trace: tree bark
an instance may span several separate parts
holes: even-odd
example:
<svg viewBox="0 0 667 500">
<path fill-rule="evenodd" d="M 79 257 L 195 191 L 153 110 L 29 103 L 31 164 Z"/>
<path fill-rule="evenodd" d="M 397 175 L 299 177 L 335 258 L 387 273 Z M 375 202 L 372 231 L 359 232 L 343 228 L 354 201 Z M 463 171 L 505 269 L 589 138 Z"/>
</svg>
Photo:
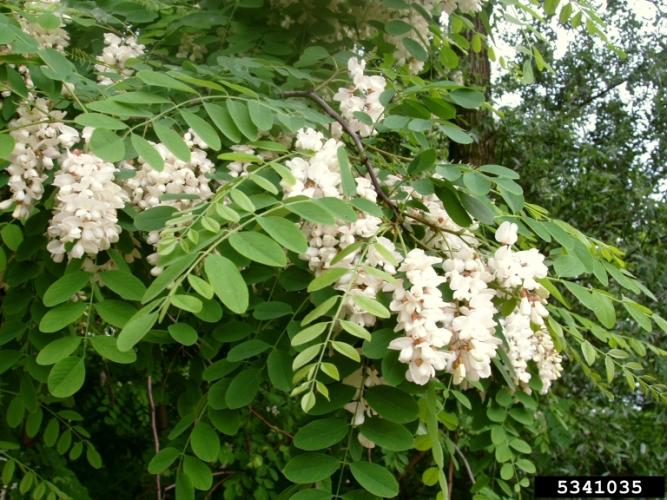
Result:
<svg viewBox="0 0 667 500">
<path fill-rule="evenodd" d="M 468 163 L 476 166 L 495 162 L 495 134 L 493 120 L 489 112 L 481 109 L 461 109 L 457 117 L 457 124 L 466 130 L 472 132 L 476 140 L 470 144 L 461 144 L 452 142 L 450 146 L 450 161 Z M 460 67 L 464 77 L 464 81 L 466 85 L 479 87 L 484 94 L 487 101 L 491 100 L 491 72 L 490 63 L 484 46 L 480 52 L 469 51 L 467 55 L 461 58 Z M 464 34 L 470 42 L 475 32 L 488 35 L 487 27 L 483 20 L 483 16 L 490 18 L 490 8 L 486 12 L 477 14 L 474 19 L 474 31 L 469 30 Z"/>
</svg>

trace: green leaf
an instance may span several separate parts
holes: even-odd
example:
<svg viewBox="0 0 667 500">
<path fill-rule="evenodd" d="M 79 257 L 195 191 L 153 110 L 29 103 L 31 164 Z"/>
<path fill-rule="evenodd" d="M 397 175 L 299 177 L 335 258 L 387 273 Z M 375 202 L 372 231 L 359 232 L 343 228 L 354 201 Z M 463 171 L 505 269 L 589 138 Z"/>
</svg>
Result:
<svg viewBox="0 0 667 500">
<path fill-rule="evenodd" d="M 108 336 L 103 336 L 99 335 L 88 338 L 93 348 L 100 356 L 113 362 L 121 364 L 130 364 L 135 362 L 137 358 L 136 353 L 132 350 L 121 352 L 117 346 L 117 338 Z"/>
<path fill-rule="evenodd" d="M 136 228 L 142 231 L 153 231 L 162 229 L 168 220 L 173 216 L 176 211 L 175 207 L 165 206 L 158 206 L 138 213 L 133 220 Z"/>
<path fill-rule="evenodd" d="M 269 354 L 266 363 L 270 382 L 273 386 L 282 391 L 289 391 L 292 385 L 292 370 L 291 365 L 292 359 L 292 355 L 283 350 L 277 349 L 273 349 Z"/>
<path fill-rule="evenodd" d="M 516 438 L 514 438 L 509 442 L 510 446 L 521 453 L 526 454 L 532 453 L 532 450 L 530 446 L 526 441 Z"/>
<path fill-rule="evenodd" d="M 526 459 L 522 458 L 521 458 L 516 461 L 516 465 L 525 472 L 529 474 L 535 474 L 536 470 L 536 468 L 534 464 L 530 461 Z"/>
<path fill-rule="evenodd" d="M 574 255 L 562 255 L 554 260 L 553 265 L 555 271 L 558 276 L 565 278 L 576 277 L 586 272 L 587 272 L 586 266 Z"/>
<path fill-rule="evenodd" d="M 490 164 L 483 165 L 478 169 L 481 171 L 492 174 L 497 176 L 515 180 L 520 178 L 519 174 L 509 168 L 498 165 Z"/>
<path fill-rule="evenodd" d="M 171 297 L 170 301 L 172 305 L 180 309 L 188 312 L 197 313 L 201 311 L 203 306 L 202 301 L 198 298 L 194 296 L 185 294 L 176 294 Z"/>
<path fill-rule="evenodd" d="M 365 389 L 364 396 L 371 408 L 376 411 L 381 417 L 392 422 L 402 424 L 414 421 L 418 416 L 419 407 L 413 398 L 408 394 L 396 388 L 386 385 L 380 385 Z"/>
<path fill-rule="evenodd" d="M 212 299 L 214 292 L 213 287 L 206 281 L 198 276 L 192 274 L 188 274 L 187 278 L 188 282 L 193 289 L 202 297 L 206 299 Z"/>
<path fill-rule="evenodd" d="M 645 308 L 635 302 L 628 299 L 624 297 L 623 305 L 627 311 L 644 330 L 648 332 L 652 332 L 652 323 L 650 317 L 646 314 Z"/>
<path fill-rule="evenodd" d="M 264 231 L 272 237 L 276 241 L 289 250 L 300 254 L 305 252 L 308 247 L 308 242 L 302 231 L 292 222 L 284 218 L 272 216 L 262 216 L 257 218 L 257 221 Z"/>
<path fill-rule="evenodd" d="M 234 203 L 244 210 L 248 212 L 255 212 L 255 207 L 253 203 L 247 195 L 241 191 L 237 189 L 232 189 L 229 194 Z"/>
<path fill-rule="evenodd" d="M 16 251 L 23 240 L 23 234 L 21 229 L 18 225 L 12 224 L 6 224 L 0 231 L 0 236 L 9 249 L 13 251 Z"/>
<path fill-rule="evenodd" d="M 330 286 L 336 282 L 341 278 L 352 271 L 348 269 L 344 268 L 330 268 L 323 272 L 310 282 L 308 286 L 307 291 L 312 293 L 313 292 Z"/>
<path fill-rule="evenodd" d="M 227 360 L 231 362 L 239 362 L 256 356 L 270 349 L 272 345 L 261 340 L 255 339 L 250 339 L 231 348 L 227 355 Z"/>
<path fill-rule="evenodd" d="M 123 159 L 125 155 L 125 145 L 123 140 L 117 135 L 113 131 L 100 128 L 96 128 L 93 132 L 90 139 L 89 146 L 91 151 L 100 158 L 105 161 L 113 163 L 117 162 Z"/>
<path fill-rule="evenodd" d="M 292 315 L 293 311 L 292 306 L 287 303 L 278 301 L 270 301 L 256 305 L 253 311 L 253 317 L 258 320 L 265 321 Z"/>
<path fill-rule="evenodd" d="M 159 139 L 175 157 L 185 162 L 190 162 L 191 158 L 191 153 L 190 149 L 181 136 L 167 125 L 168 124 L 164 121 L 153 123 L 153 128 Z"/>
<path fill-rule="evenodd" d="M 251 260 L 258 262 L 265 265 L 277 267 L 285 267 L 288 263 L 284 252 L 280 246 L 268 237 L 257 232 L 246 231 L 232 234 L 229 238 L 230 245 L 240 254 Z"/>
<path fill-rule="evenodd" d="M 214 104 L 204 103 L 204 108 L 213 122 L 223 134 L 226 137 L 233 143 L 236 144 L 240 143 L 242 139 L 241 133 L 236 126 L 229 113 L 224 107 Z"/>
<path fill-rule="evenodd" d="M 510 463 L 504 463 L 501 468 L 500 471 L 500 476 L 503 480 L 507 480 L 511 479 L 514 475 L 514 468 L 512 464 Z"/>
<path fill-rule="evenodd" d="M 321 335 L 325 330 L 329 323 L 321 322 L 310 326 L 302 330 L 294 336 L 291 340 L 291 344 L 294 346 L 302 345 L 315 339 Z"/>
<path fill-rule="evenodd" d="M 132 301 L 140 301 L 146 290 L 146 288 L 142 281 L 130 273 L 129 272 L 117 270 L 118 271 L 109 271 L 103 272 L 100 276 L 105 285 L 124 299 Z"/>
<path fill-rule="evenodd" d="M 79 319 L 87 308 L 88 304 L 81 302 L 71 303 L 62 304 L 48 311 L 42 318 L 39 324 L 39 330 L 44 333 L 52 333 L 60 330 Z"/>
<path fill-rule="evenodd" d="M 42 348 L 37 356 L 36 361 L 38 365 L 52 365 L 71 355 L 71 354 L 75 352 L 81 343 L 83 337 L 75 336 L 67 336 L 52 341 Z"/>
<path fill-rule="evenodd" d="M 466 109 L 475 109 L 481 106 L 484 102 L 484 96 L 480 91 L 469 89 L 455 89 L 457 90 L 450 91 L 448 95 L 449 99 L 456 104 Z"/>
<path fill-rule="evenodd" d="M 369 341 L 372 339 L 371 334 L 362 326 L 356 323 L 350 321 L 344 320 L 339 320 L 339 323 L 342 328 L 353 336 Z"/>
<path fill-rule="evenodd" d="M 217 434 L 210 425 L 200 422 L 194 426 L 190 439 L 190 444 L 193 451 L 198 458 L 207 462 L 211 462 L 216 460 L 220 452 L 220 442 Z"/>
<path fill-rule="evenodd" d="M 344 356 L 356 362 L 360 362 L 360 356 L 356 349 L 352 346 L 344 342 L 333 340 L 335 341 L 331 341 L 332 348 Z"/>
<path fill-rule="evenodd" d="M 162 171 L 164 167 L 164 160 L 156 148 L 148 141 L 139 135 L 132 133 L 130 137 L 132 145 L 140 157 L 154 169 L 158 171 Z M 168 208 L 166 207 L 155 207 L 158 208 Z"/>
<path fill-rule="evenodd" d="M 85 380 L 85 367 L 83 358 L 73 357 L 67 357 L 54 365 L 48 375 L 47 384 L 49 392 L 54 396 L 58 398 L 66 398 L 72 396 L 82 387 Z"/>
<path fill-rule="evenodd" d="M 479 196 L 483 196 L 489 193 L 491 188 L 492 184 L 491 180 L 486 176 L 477 172 L 468 172 L 463 174 L 463 183 L 474 195 Z"/>
<path fill-rule="evenodd" d="M 117 345 L 118 349 L 122 352 L 130 351 L 152 328 L 158 319 L 158 313 L 148 313 L 144 308 L 135 313 L 130 319 L 120 332 L 118 336 Z"/>
<path fill-rule="evenodd" d="M 324 47 L 318 46 L 312 46 L 304 49 L 298 61 L 293 65 L 298 68 L 311 66 L 315 63 L 329 57 L 329 53 Z"/>
<path fill-rule="evenodd" d="M 168 326 L 168 332 L 172 338 L 179 343 L 186 346 L 190 346 L 196 344 L 198 339 L 198 333 L 190 324 L 178 322 Z"/>
<path fill-rule="evenodd" d="M 98 314 L 103 321 L 113 326 L 120 328 L 124 327 L 131 317 L 136 313 L 137 309 L 127 302 L 120 300 L 108 299 L 94 305 L 94 306 Z"/>
<path fill-rule="evenodd" d="M 453 141 L 457 143 L 464 144 L 471 144 L 474 140 L 472 136 L 466 132 L 456 124 L 446 121 L 444 121 L 439 124 L 439 129 Z"/>
<path fill-rule="evenodd" d="M 448 214 L 457 225 L 464 227 L 468 227 L 472 222 L 470 218 L 461 203 L 457 193 L 454 189 L 445 184 L 440 184 L 436 186 L 435 192 L 437 196 L 442 202 Z"/>
<path fill-rule="evenodd" d="M 228 259 L 219 255 L 211 254 L 205 260 L 204 268 L 209 281 L 214 289 L 215 293 L 223 304 L 232 311 L 238 314 L 242 314 L 247 310 L 249 302 L 248 288 L 243 278 L 234 263 Z"/>
<path fill-rule="evenodd" d="M 511 460 L 513 456 L 512 452 L 508 445 L 501 445 L 496 448 L 495 453 L 495 457 L 497 462 L 502 463 L 507 462 Z"/>
<path fill-rule="evenodd" d="M 420 175 L 424 173 L 432 170 L 435 164 L 436 158 L 436 153 L 434 149 L 429 148 L 419 153 L 412 161 L 408 167 L 408 171 L 409 175 L 416 176 Z"/>
<path fill-rule="evenodd" d="M 252 121 L 247 106 L 242 102 L 229 99 L 226 102 L 226 106 L 230 116 L 238 129 L 243 135 L 251 141 L 256 141 L 258 138 L 257 128 Z"/>
<path fill-rule="evenodd" d="M 361 294 L 352 294 L 351 297 L 353 302 L 363 310 L 377 317 L 382 318 L 390 318 L 390 313 L 388 309 L 376 300 Z"/>
<path fill-rule="evenodd" d="M 266 131 L 272 130 L 273 122 L 273 111 L 266 106 L 257 101 L 249 101 L 247 104 L 250 118 L 252 122 L 259 130 Z"/>
<path fill-rule="evenodd" d="M 195 133 L 200 138 L 212 149 L 216 151 L 220 150 L 221 146 L 220 138 L 214 128 L 207 122 L 192 112 L 185 110 L 181 110 L 180 112 L 183 118 L 188 125 Z"/>
<path fill-rule="evenodd" d="M 15 145 L 15 141 L 11 135 L 2 133 L 4 134 L 0 134 L 0 158 L 8 158 L 13 152 Z"/>
<path fill-rule="evenodd" d="M 212 473 L 208 465 L 194 457 L 186 455 L 183 460 L 183 470 L 186 475 L 195 489 L 205 491 L 211 489 L 213 478 Z"/>
<path fill-rule="evenodd" d="M 259 389 L 261 377 L 261 371 L 257 368 L 250 367 L 245 369 L 237 374 L 232 380 L 225 394 L 225 402 L 230 409 L 235 409 L 247 406 L 252 403 Z"/>
<path fill-rule="evenodd" d="M 321 349 L 321 345 L 317 344 L 308 347 L 299 353 L 294 359 L 292 363 L 292 369 L 295 371 L 304 366 L 318 355 Z"/>
<path fill-rule="evenodd" d="M 340 146 L 337 151 L 337 157 L 339 162 L 342 186 L 344 194 L 349 197 L 355 196 L 357 187 L 353 175 L 347 152 L 345 146 Z"/>
<path fill-rule="evenodd" d="M 349 425 L 346 419 L 338 418 L 326 418 L 313 421 L 301 427 L 295 435 L 293 441 L 293 445 L 300 449 L 308 451 L 314 451 L 324 449 L 330 447 L 344 439 L 347 434 Z"/>
<path fill-rule="evenodd" d="M 136 76 L 147 85 L 156 86 L 194 94 L 198 94 L 193 88 L 163 73 L 147 70 L 137 71 Z"/>
<path fill-rule="evenodd" d="M 115 118 L 99 113 L 83 113 L 76 116 L 74 120 L 77 123 L 81 125 L 96 128 L 112 130 L 121 130 L 128 127 L 125 123 Z"/>
<path fill-rule="evenodd" d="M 304 219 L 315 223 L 328 225 L 335 224 L 335 220 L 331 213 L 310 200 L 288 203 L 285 206 L 289 211 L 298 215 Z"/>
<path fill-rule="evenodd" d="M 45 292 L 42 300 L 45 306 L 51 307 L 67 301 L 77 292 L 83 288 L 89 281 L 91 274 L 79 271 L 75 271 L 66 274 L 51 284 Z"/>
<path fill-rule="evenodd" d="M 176 460 L 181 455 L 180 450 L 172 447 L 168 447 L 161 450 L 155 455 L 153 457 L 148 464 L 148 472 L 155 475 L 160 474 L 169 468 Z"/>
<path fill-rule="evenodd" d="M 321 481 L 331 476 L 339 467 L 339 462 L 336 458 L 320 453 L 306 453 L 292 457 L 283 469 L 283 473 L 287 479 L 296 484 L 306 484 Z"/>
<path fill-rule="evenodd" d="M 334 295 L 326 300 L 320 304 L 306 315 L 303 319 L 301 323 L 304 326 L 308 324 L 322 316 L 328 313 L 337 301 L 340 296 Z"/>
<path fill-rule="evenodd" d="M 135 92 L 125 92 L 110 97 L 111 100 L 117 101 L 122 103 L 137 104 L 172 104 L 172 101 L 162 96 L 141 91 L 137 91 Z"/>
<path fill-rule="evenodd" d="M 397 496 L 399 492 L 399 485 L 393 474 L 382 465 L 361 461 L 359 462 L 354 462 L 350 464 L 350 471 L 355 479 L 365 490 L 374 495 L 384 498 L 392 498 Z"/>
<path fill-rule="evenodd" d="M 184 473 L 179 472 L 176 477 L 175 488 L 175 500 L 195 500 L 195 495 L 194 488 L 191 481 L 188 476 Z"/>
<path fill-rule="evenodd" d="M 594 290 L 592 293 L 592 300 L 596 305 L 593 311 L 600 323 L 607 328 L 613 328 L 616 323 L 616 314 L 612 300 L 606 295 L 604 293 Z"/>
<path fill-rule="evenodd" d="M 391 451 L 402 451 L 410 449 L 413 443 L 413 437 L 409 430 L 402 425 L 391 422 L 380 418 L 375 417 L 367 420 L 360 428 L 363 435 L 381 447 Z"/>
<path fill-rule="evenodd" d="M 410 38 L 405 37 L 402 41 L 403 45 L 414 58 L 420 61 L 424 61 L 428 60 L 429 55 L 425 48 L 420 43 Z"/>
<path fill-rule="evenodd" d="M 76 71 L 74 66 L 60 51 L 50 48 L 44 48 L 37 51 L 38 55 L 53 72 L 58 80 L 64 81 L 69 76 Z"/>
<path fill-rule="evenodd" d="M 406 22 L 399 20 L 395 19 L 389 21 L 385 23 L 384 28 L 385 32 L 394 35 L 402 35 L 412 30 L 412 26 Z"/>
</svg>

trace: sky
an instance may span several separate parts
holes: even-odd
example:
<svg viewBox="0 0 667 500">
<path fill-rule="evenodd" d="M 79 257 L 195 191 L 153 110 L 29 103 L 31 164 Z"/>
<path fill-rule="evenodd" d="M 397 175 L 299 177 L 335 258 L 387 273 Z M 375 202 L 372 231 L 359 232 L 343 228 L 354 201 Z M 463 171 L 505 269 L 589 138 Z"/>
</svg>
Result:
<svg viewBox="0 0 667 500">
<path fill-rule="evenodd" d="M 639 17 L 645 20 L 645 28 L 648 34 L 666 28 L 655 22 L 658 14 L 657 10 L 654 4 L 647 0 L 627 0 L 628 4 Z M 557 34 L 557 38 L 555 43 L 554 58 L 559 59 L 566 53 L 571 44 L 576 43 L 578 29 L 565 28 L 558 23 L 557 16 L 552 16 L 550 24 Z M 514 59 L 516 55 L 516 49 L 500 38 L 496 41 L 495 50 L 498 58 L 503 57 L 508 60 Z M 520 103 L 520 96 L 515 93 L 507 93 L 495 99 L 494 104 L 499 107 L 509 106 L 514 107 Z M 494 81 L 506 72 L 497 61 L 492 66 L 492 77 Z M 516 33 L 520 28 L 514 24 L 508 22 L 504 22 L 500 25 L 500 29 L 505 29 L 509 33 Z M 618 38 L 618 32 L 612 26 L 605 31 L 611 42 Z M 632 98 L 623 84 L 618 90 L 627 102 L 631 102 Z M 601 4 L 600 13 L 606 13 L 606 2 L 597 2 Z"/>
</svg>

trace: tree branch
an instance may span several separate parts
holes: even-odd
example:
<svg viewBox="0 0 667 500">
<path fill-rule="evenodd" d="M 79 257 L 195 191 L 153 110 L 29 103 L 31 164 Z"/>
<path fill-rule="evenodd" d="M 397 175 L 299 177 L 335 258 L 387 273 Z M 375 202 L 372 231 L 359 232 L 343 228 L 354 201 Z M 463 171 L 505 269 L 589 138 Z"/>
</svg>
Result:
<svg viewBox="0 0 667 500">
<path fill-rule="evenodd" d="M 249 410 L 250 412 L 261 421 L 268 427 L 277 432 L 284 435 L 290 439 L 293 439 L 293 435 L 286 431 L 278 427 L 273 424 L 261 414 L 250 405 Z"/>
<path fill-rule="evenodd" d="M 152 377 L 150 374 L 147 378 L 147 390 L 151 416 L 151 425 L 154 448 L 156 455 L 160 450 L 160 444 L 158 430 L 157 428 L 156 411 L 152 388 Z M 162 500 L 162 494 L 160 474 L 155 474 L 156 488 L 156 500 Z"/>
<path fill-rule="evenodd" d="M 313 91 L 290 91 L 282 93 L 282 97 L 299 97 L 308 98 L 314 101 L 323 111 L 340 124 L 343 129 L 352 139 L 368 174 L 375 191 L 381 200 L 398 216 L 399 212 L 395 203 L 390 199 L 381 186 L 369 157 L 366 152 L 364 145 L 360 137 L 350 126 L 342 116 L 317 94 Z"/>
</svg>

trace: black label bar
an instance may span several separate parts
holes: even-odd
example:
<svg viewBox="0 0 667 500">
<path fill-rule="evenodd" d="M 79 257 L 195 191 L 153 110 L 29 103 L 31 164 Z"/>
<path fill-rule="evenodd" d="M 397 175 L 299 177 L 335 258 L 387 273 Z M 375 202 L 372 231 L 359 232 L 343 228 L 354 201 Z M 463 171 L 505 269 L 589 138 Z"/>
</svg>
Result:
<svg viewBox="0 0 667 500">
<path fill-rule="evenodd" d="M 665 495 L 665 478 L 661 476 L 607 476 L 601 477 L 597 476 L 535 476 L 535 498 L 658 498 L 662 499 Z"/>
</svg>

